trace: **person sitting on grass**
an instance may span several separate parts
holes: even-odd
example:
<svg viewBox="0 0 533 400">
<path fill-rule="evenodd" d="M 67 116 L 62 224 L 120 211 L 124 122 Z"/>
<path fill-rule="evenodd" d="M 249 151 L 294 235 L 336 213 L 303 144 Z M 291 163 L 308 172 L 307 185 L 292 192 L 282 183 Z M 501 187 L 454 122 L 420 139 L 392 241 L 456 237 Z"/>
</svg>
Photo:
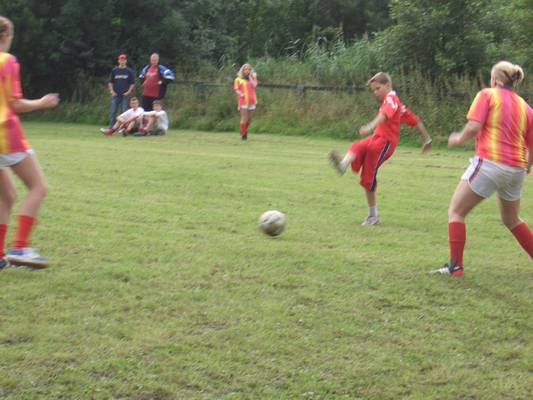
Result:
<svg viewBox="0 0 533 400">
<path fill-rule="evenodd" d="M 117 120 L 115 124 L 112 128 L 100 130 L 107 136 L 112 136 L 114 132 L 118 132 L 123 134 L 125 136 L 133 133 L 137 131 L 141 125 L 142 117 L 144 111 L 142 107 L 139 107 L 139 102 L 136 97 L 132 97 L 129 102 L 130 108 L 118 116 Z"/>
<path fill-rule="evenodd" d="M 155 100 L 153 103 L 153 111 L 148 111 L 143 113 L 143 126 L 139 130 L 139 136 L 154 135 L 156 136 L 161 135 L 165 135 L 168 128 L 169 123 L 167 114 L 162 108 L 162 104 L 160 100 Z"/>
</svg>

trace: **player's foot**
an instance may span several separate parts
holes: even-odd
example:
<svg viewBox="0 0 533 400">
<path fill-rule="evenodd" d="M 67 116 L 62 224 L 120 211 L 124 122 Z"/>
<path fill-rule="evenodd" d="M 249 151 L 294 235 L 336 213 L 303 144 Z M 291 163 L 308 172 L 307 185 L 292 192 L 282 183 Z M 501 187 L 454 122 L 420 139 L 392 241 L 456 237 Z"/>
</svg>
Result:
<svg viewBox="0 0 533 400">
<path fill-rule="evenodd" d="M 114 132 L 114 130 L 110 128 L 106 129 L 105 128 L 101 128 L 100 130 L 104 135 L 108 136 L 112 136 Z"/>
<path fill-rule="evenodd" d="M 34 249 L 29 247 L 23 248 L 14 248 L 10 249 L 6 256 L 7 260 L 13 265 L 18 266 L 27 266 L 36 269 L 48 268 L 48 260 L 45 258 L 40 256 Z"/>
<path fill-rule="evenodd" d="M 245 134 L 241 136 L 242 142 L 247 142 L 247 134 Z"/>
<path fill-rule="evenodd" d="M 430 271 L 431 274 L 435 274 L 446 275 L 456 277 L 462 277 L 464 274 L 464 270 L 462 266 L 460 266 L 454 265 L 453 267 L 448 263 L 446 263 L 443 267 L 435 270 Z"/>
<path fill-rule="evenodd" d="M 5 269 L 3 268 L 7 268 L 11 265 L 10 264 L 9 260 L 5 257 L 1 257 L 0 260 L 0 270 Z"/>
<path fill-rule="evenodd" d="M 368 216 L 362 223 L 361 225 L 364 226 L 370 226 L 377 225 L 381 222 L 380 221 L 378 216 Z"/>
<path fill-rule="evenodd" d="M 328 157 L 333 167 L 338 171 L 341 176 L 345 173 L 346 169 L 342 167 L 342 162 L 341 164 L 342 159 L 341 155 L 335 150 L 332 150 L 328 155 Z"/>
</svg>

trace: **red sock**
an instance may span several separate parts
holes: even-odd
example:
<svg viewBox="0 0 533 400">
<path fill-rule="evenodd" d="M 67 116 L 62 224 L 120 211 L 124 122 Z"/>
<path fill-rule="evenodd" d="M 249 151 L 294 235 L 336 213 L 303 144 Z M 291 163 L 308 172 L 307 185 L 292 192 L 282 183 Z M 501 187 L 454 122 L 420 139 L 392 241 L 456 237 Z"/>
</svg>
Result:
<svg viewBox="0 0 533 400">
<path fill-rule="evenodd" d="M 36 222 L 36 219 L 30 216 L 24 215 L 19 215 L 17 219 L 18 219 L 18 223 L 13 242 L 13 248 L 19 248 L 28 247 L 29 243 L 30 243 L 29 239 L 32 229 Z"/>
<path fill-rule="evenodd" d="M 250 124 L 251 123 L 247 122 L 245 124 L 245 134 L 247 134 L 248 128 Z"/>
<path fill-rule="evenodd" d="M 463 255 L 466 239 L 466 227 L 464 223 L 460 222 L 450 222 L 448 225 L 449 238 L 450 254 L 450 260 L 455 260 L 456 265 L 463 266 Z"/>
<path fill-rule="evenodd" d="M 7 225 L 5 224 L 0 224 L 0 257 L 3 257 L 5 254 L 5 241 L 7 230 Z"/>
<path fill-rule="evenodd" d="M 240 132 L 241 136 L 244 136 L 246 133 L 247 128 L 247 124 L 245 123 L 240 123 Z"/>
<path fill-rule="evenodd" d="M 512 229 L 511 232 L 519 243 L 532 259 L 533 257 L 533 233 L 525 222 Z"/>
</svg>

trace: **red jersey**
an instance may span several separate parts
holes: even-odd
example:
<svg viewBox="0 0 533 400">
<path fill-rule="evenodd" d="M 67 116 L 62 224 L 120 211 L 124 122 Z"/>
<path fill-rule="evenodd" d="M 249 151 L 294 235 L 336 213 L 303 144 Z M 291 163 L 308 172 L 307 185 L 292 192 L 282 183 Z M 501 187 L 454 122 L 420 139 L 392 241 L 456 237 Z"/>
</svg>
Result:
<svg viewBox="0 0 533 400">
<path fill-rule="evenodd" d="M 512 90 L 504 88 L 488 88 L 481 91 L 477 94 L 467 114 L 467 119 L 481 123 L 483 127 L 476 137 L 476 154 L 482 158 L 514 167 L 527 168 L 527 149 L 533 147 L 533 110 L 523 99 Z"/>
<path fill-rule="evenodd" d="M 250 76 L 248 79 L 237 77 L 234 82 L 234 91 L 242 93 L 245 97 L 238 96 L 238 106 L 239 108 L 244 105 L 248 106 L 257 104 L 257 99 L 255 93 L 255 88 L 257 85 L 257 80 Z"/>
<path fill-rule="evenodd" d="M 402 124 L 406 124 L 411 127 L 412 127 L 416 126 L 419 122 L 420 121 L 419 117 L 415 114 L 407 107 L 403 104 L 401 104 L 400 111 L 400 123 Z"/>
<path fill-rule="evenodd" d="M 20 67 L 15 57 L 8 53 L 0 52 L 0 153 L 5 153 L 22 152 L 28 150 L 30 147 L 24 136 L 20 121 L 17 115 L 12 109 L 10 105 L 11 101 L 23 98 L 20 81 Z"/>
<path fill-rule="evenodd" d="M 374 131 L 374 135 L 378 136 L 394 144 L 397 144 L 399 138 L 400 122 L 400 114 L 401 104 L 399 99 L 394 91 L 390 91 L 384 98 L 379 110 L 379 113 L 386 116 L 386 120 L 378 125 Z"/>
<path fill-rule="evenodd" d="M 158 66 L 152 66 L 147 69 L 143 86 L 143 90 L 142 95 L 148 97 L 152 97 L 156 98 L 159 97 L 160 91 L 160 83 L 159 85 L 160 78 L 159 73 Z"/>
</svg>

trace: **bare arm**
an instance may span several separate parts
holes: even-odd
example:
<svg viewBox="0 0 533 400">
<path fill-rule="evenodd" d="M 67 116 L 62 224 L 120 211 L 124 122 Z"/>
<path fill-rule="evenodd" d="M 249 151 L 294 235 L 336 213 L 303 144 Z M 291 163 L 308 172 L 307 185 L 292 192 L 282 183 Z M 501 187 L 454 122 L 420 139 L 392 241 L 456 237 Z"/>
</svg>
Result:
<svg viewBox="0 0 533 400">
<path fill-rule="evenodd" d="M 115 96 L 116 94 L 113 88 L 113 84 L 112 83 L 108 83 L 108 87 L 109 91 L 112 96 Z"/>
<path fill-rule="evenodd" d="M 127 91 L 124 94 L 124 96 L 129 96 L 133 90 L 135 85 L 133 84 L 131 84 Z"/>
<path fill-rule="evenodd" d="M 363 126 L 359 129 L 359 135 L 364 135 L 373 131 L 376 127 L 378 125 L 386 120 L 386 116 L 382 113 L 378 113 L 378 115 L 369 123 Z"/>
<path fill-rule="evenodd" d="M 425 153 L 431 150 L 432 143 L 432 139 L 424 125 L 422 121 L 420 119 L 419 121 L 415 127 L 416 127 L 423 139 L 422 152 L 423 153 Z"/>
<path fill-rule="evenodd" d="M 451 133 L 448 140 L 448 147 L 457 147 L 463 145 L 467 141 L 475 137 L 482 128 L 482 124 L 477 121 L 471 120 L 466 123 L 466 124 L 460 133 L 455 132 Z"/>
<path fill-rule="evenodd" d="M 17 99 L 10 102 L 10 105 L 14 112 L 18 114 L 30 112 L 42 109 L 52 108 L 56 106 L 59 102 L 59 97 L 57 93 L 52 93 L 44 96 L 39 99 L 35 99 L 31 100 L 27 99 Z"/>
</svg>

